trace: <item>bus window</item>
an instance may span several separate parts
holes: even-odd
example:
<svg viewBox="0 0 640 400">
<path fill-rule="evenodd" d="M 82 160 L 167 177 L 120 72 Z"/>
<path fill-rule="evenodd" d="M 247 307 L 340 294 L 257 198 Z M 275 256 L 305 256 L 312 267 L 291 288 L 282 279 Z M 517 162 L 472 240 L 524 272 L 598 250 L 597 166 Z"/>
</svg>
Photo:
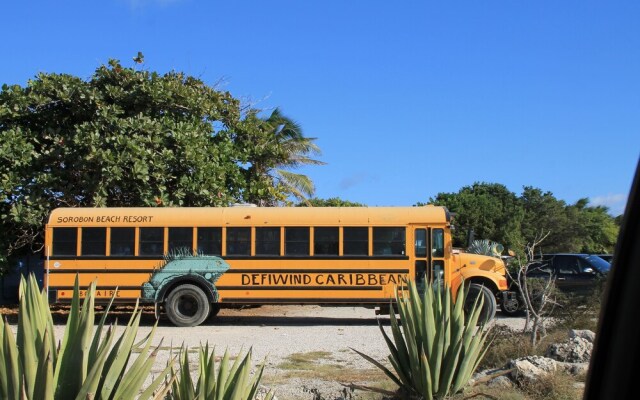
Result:
<svg viewBox="0 0 640 400">
<path fill-rule="evenodd" d="M 309 255 L 310 231 L 309 227 L 290 227 L 285 229 L 285 255 Z"/>
<path fill-rule="evenodd" d="M 226 228 L 226 239 L 227 255 L 238 255 L 249 256 L 251 253 L 251 228 L 247 227 L 240 227 L 236 228 Z"/>
<path fill-rule="evenodd" d="M 343 255 L 368 255 L 369 247 L 368 227 L 345 227 L 343 230 Z"/>
<path fill-rule="evenodd" d="M 337 256 L 339 252 L 339 227 L 319 227 L 314 229 L 314 255 L 333 255 Z"/>
<path fill-rule="evenodd" d="M 437 287 L 441 287 L 444 283 L 444 260 L 435 260 L 432 262 L 433 268 L 433 272 L 432 270 L 434 284 L 437 284 Z"/>
<path fill-rule="evenodd" d="M 206 255 L 221 255 L 222 241 L 222 228 L 216 227 L 200 227 L 197 231 L 197 250 L 199 254 Z"/>
<path fill-rule="evenodd" d="M 415 229 L 415 257 L 426 257 L 427 255 L 426 233 L 426 229 Z"/>
<path fill-rule="evenodd" d="M 82 231 L 81 255 L 104 256 L 106 255 L 106 228 L 83 228 Z"/>
<path fill-rule="evenodd" d="M 53 255 L 70 256 L 75 256 L 77 251 L 77 228 L 53 228 L 53 244 L 52 253 Z"/>
<path fill-rule="evenodd" d="M 260 227 L 256 229 L 256 238 L 255 251 L 256 255 L 273 255 L 280 256 L 280 227 Z"/>
<path fill-rule="evenodd" d="M 444 257 L 444 229 L 433 229 L 432 236 L 432 257 Z"/>
<path fill-rule="evenodd" d="M 110 249 L 110 256 L 134 256 L 135 240 L 135 228 L 111 228 Z"/>
<path fill-rule="evenodd" d="M 405 227 L 395 227 L 389 228 L 385 227 L 373 227 L 373 255 L 405 255 Z"/>
<path fill-rule="evenodd" d="M 183 249 L 182 251 L 187 251 L 190 253 L 192 252 L 193 240 L 193 228 L 189 227 L 176 227 L 174 228 L 169 228 L 168 233 L 168 252 L 170 253 Z"/>
<path fill-rule="evenodd" d="M 164 228 L 140 228 L 139 249 L 139 256 L 162 256 L 164 252 Z"/>
</svg>

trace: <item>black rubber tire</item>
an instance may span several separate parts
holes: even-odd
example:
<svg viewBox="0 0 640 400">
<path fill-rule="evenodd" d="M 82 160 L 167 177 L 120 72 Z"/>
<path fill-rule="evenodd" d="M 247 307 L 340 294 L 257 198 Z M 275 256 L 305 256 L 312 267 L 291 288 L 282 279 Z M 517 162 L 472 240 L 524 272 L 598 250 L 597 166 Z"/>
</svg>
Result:
<svg viewBox="0 0 640 400">
<path fill-rule="evenodd" d="M 519 296 L 514 296 L 516 297 L 506 304 L 504 300 L 500 303 L 500 309 L 505 316 L 513 317 L 522 315 L 524 312 Z"/>
<path fill-rule="evenodd" d="M 497 309 L 497 303 L 494 295 L 489 288 L 481 284 L 471 283 L 469 286 L 467 295 L 465 299 L 464 307 L 466 316 L 470 316 L 470 311 L 474 304 L 476 298 L 480 295 L 482 295 L 484 299 L 482 307 L 482 310 L 478 319 L 478 324 L 486 323 L 492 320 L 495 316 Z"/>
<path fill-rule="evenodd" d="M 210 315 L 210 305 L 209 300 L 203 290 L 198 286 L 191 284 L 183 284 L 174 288 L 169 294 L 165 303 L 165 308 L 168 318 L 175 326 L 186 327 L 196 326 L 202 323 Z"/>
</svg>

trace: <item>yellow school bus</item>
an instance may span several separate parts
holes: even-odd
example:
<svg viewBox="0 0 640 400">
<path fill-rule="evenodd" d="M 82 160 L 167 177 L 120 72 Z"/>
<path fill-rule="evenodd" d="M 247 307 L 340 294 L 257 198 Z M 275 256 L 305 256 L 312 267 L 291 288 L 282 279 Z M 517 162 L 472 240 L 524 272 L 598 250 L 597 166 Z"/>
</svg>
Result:
<svg viewBox="0 0 640 400">
<path fill-rule="evenodd" d="M 225 306 L 277 304 L 315 304 L 388 306 L 396 290 L 412 279 L 420 283 L 445 282 L 455 291 L 463 279 L 471 284 L 469 288 L 484 296 L 484 314 L 490 319 L 496 312 L 496 302 L 507 288 L 504 263 L 499 258 L 462 253 L 452 248 L 450 216 L 446 208 L 434 206 L 411 207 L 267 207 L 238 206 L 214 208 L 58 208 L 51 213 L 45 233 L 46 269 L 45 283 L 52 303 L 70 302 L 76 274 L 82 289 L 97 280 L 97 300 L 107 301 L 114 296 L 116 302 L 133 302 L 137 299 L 154 304 L 175 324 L 181 326 L 196 326 Z"/>
</svg>

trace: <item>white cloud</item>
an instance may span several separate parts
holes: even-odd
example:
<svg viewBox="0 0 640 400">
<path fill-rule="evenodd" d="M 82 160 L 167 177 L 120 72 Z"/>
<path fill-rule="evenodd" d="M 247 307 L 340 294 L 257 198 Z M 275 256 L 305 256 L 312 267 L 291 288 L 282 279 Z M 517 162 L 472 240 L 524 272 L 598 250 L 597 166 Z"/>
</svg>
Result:
<svg viewBox="0 0 640 400">
<path fill-rule="evenodd" d="M 610 214 L 615 215 L 619 215 L 623 213 L 626 205 L 627 199 L 627 194 L 609 194 L 590 198 L 589 204 L 592 206 L 604 206 L 609 208 Z"/>
</svg>

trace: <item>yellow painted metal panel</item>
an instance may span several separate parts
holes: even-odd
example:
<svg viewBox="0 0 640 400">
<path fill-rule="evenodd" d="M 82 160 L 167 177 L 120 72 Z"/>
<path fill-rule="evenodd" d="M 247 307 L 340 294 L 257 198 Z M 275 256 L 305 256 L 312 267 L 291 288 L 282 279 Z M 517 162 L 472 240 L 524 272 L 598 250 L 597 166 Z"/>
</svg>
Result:
<svg viewBox="0 0 640 400">
<path fill-rule="evenodd" d="M 329 226 L 355 225 L 365 226 L 372 225 L 403 226 L 408 223 L 447 224 L 446 213 L 444 207 L 424 206 L 420 207 L 350 207 L 346 208 L 334 207 L 277 207 L 175 208 L 57 208 L 50 214 L 49 226 L 131 226 L 150 227 L 173 226 Z"/>
</svg>

